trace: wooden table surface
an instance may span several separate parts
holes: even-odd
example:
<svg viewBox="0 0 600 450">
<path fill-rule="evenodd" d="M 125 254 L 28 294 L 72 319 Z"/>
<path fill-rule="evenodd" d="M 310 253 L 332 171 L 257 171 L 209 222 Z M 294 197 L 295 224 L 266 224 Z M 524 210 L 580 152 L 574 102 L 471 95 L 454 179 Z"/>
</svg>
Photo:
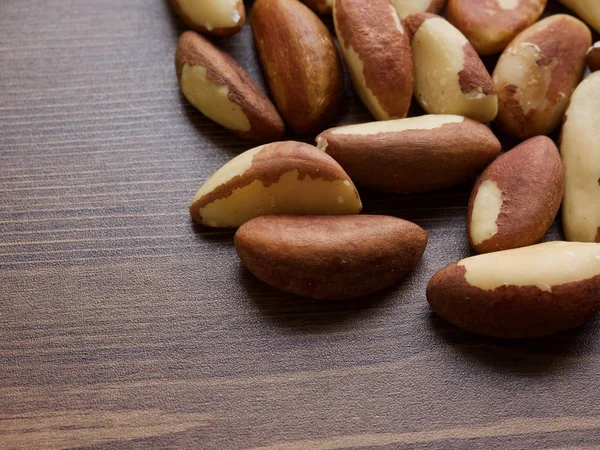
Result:
<svg viewBox="0 0 600 450">
<path fill-rule="evenodd" d="M 596 448 L 600 445 L 600 318 L 593 319 L 581 328 L 542 340 L 507 342 L 470 335 L 433 317 L 424 298 L 427 281 L 436 270 L 469 253 L 465 234 L 466 188 L 430 195 L 413 196 L 364 194 L 365 211 L 412 219 L 430 232 L 430 244 L 418 269 L 406 282 L 369 299 L 335 304 L 285 296 L 255 279 L 241 267 L 232 244 L 232 232 L 199 230 L 190 220 L 187 205 L 201 182 L 229 158 L 252 146 L 205 119 L 180 96 L 172 64 L 176 40 L 184 28 L 165 0 L 0 0 L 0 448 L 45 449 L 79 447 L 99 449 L 152 448 L 237 449 L 340 449 L 344 448 L 477 449 Z M 262 84 L 248 25 L 240 35 L 220 43 Z M 370 119 L 347 86 L 340 124 Z M 556 225 L 547 238 L 562 238 Z"/>
</svg>

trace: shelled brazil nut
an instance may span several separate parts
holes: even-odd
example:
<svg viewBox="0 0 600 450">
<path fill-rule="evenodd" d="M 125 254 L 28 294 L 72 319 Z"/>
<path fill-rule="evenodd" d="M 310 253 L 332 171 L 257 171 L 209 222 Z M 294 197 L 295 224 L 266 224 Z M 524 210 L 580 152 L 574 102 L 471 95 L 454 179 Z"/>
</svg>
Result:
<svg viewBox="0 0 600 450">
<path fill-rule="evenodd" d="M 356 183 L 374 190 L 393 192 L 425 192 L 447 188 L 471 180 L 483 170 L 500 153 L 501 144 L 487 126 L 462 116 L 444 115 L 428 115 L 418 117 L 337 127 L 325 131 L 316 138 L 317 146 L 326 152 L 341 164 Z"/>
<path fill-rule="evenodd" d="M 496 123 L 502 131 L 514 138 L 523 139 L 552 132 L 560 123 L 572 93 L 584 74 L 586 53 L 591 44 L 591 34 L 589 28 L 579 20 L 569 15 L 553 15 L 531 26 L 518 35 L 509 45 L 502 54 L 493 73 L 492 79 L 499 99 L 499 109 Z"/>
<path fill-rule="evenodd" d="M 334 0 L 333 17 L 340 48 L 356 91 L 366 107 L 377 120 L 385 120 L 405 117 L 410 106 L 413 90 L 413 64 L 408 36 L 396 11 L 388 0 Z"/>
<path fill-rule="evenodd" d="M 285 214 L 298 215 L 304 214 L 329 215 L 358 214 L 363 208 L 357 191 L 351 179 L 334 159 L 312 146 L 298 142 L 287 141 L 272 143 L 249 150 L 232 159 L 213 174 L 201 187 L 193 198 L 190 208 L 190 213 L 194 221 L 205 226 L 223 228 L 235 228 L 253 218 L 263 215 Z"/>
<path fill-rule="evenodd" d="M 179 40 L 176 53 L 176 71 L 181 90 L 188 101 L 207 117 L 242 137 L 250 140 L 263 141 L 278 140 L 284 134 L 284 124 L 274 106 L 243 69 L 228 55 L 218 49 L 203 37 L 192 31 L 183 32 Z"/>
<path fill-rule="evenodd" d="M 473 188 L 468 208 L 467 233 L 471 245 L 477 252 L 482 253 L 505 250 L 534 244 L 541 240 L 551 226 L 559 209 L 564 191 L 564 174 L 561 160 L 557 148 L 552 140 L 543 135 L 527 140 L 498 158 L 484 171 Z"/>
<path fill-rule="evenodd" d="M 275 102 L 283 118 L 292 129 L 300 134 L 314 135 L 323 129 L 334 117 L 338 110 L 344 83 L 341 60 L 331 35 L 323 23 L 308 7 L 296 0 L 257 0 L 252 8 L 251 21 L 257 51 L 264 70 L 265 77 Z"/>
<path fill-rule="evenodd" d="M 432 114 L 459 114 L 484 123 L 494 120 L 498 110 L 498 100 L 493 88 L 489 73 L 476 52 L 463 34 L 442 17 L 425 13 L 408 16 L 404 22 L 410 32 L 415 74 L 415 96 L 425 111 Z"/>
<path fill-rule="evenodd" d="M 171 0 L 171 3 L 180 16 L 189 27 L 205 34 L 222 37 L 230 36 L 240 31 L 245 22 L 246 15 L 243 0 Z"/>
<path fill-rule="evenodd" d="M 528 338 L 539 337 L 576 327 L 600 310 L 600 243 L 547 242 L 533 246 L 480 255 L 464 259 L 448 266 L 434 275 L 427 286 L 427 299 L 433 311 L 443 319 L 467 331 L 502 338 Z"/>
<path fill-rule="evenodd" d="M 600 148 L 600 72 L 594 72 L 579 85 L 572 96 L 570 104 L 565 116 L 562 132 L 560 149 L 565 171 L 565 193 L 562 212 L 563 226 L 566 238 L 573 241 L 594 242 L 600 242 L 600 160 L 599 156 Z"/>
<path fill-rule="evenodd" d="M 420 227 L 410 222 L 389 216 L 358 215 L 354 216 L 271 216 L 257 218 L 246 223 L 239 228 L 235 236 L 235 247 L 242 262 L 255 276 L 271 286 L 286 292 L 311 298 L 335 300 L 354 298 L 371 294 L 398 282 L 412 272 L 422 256 L 427 243 L 427 233 Z"/>
<path fill-rule="evenodd" d="M 481 55 L 488 55 L 501 52 L 518 33 L 538 20 L 547 4 L 547 0 L 515 0 L 511 1 L 501 0 L 449 0 L 447 13 L 449 21 L 455 26 L 466 36 L 477 52 Z"/>
</svg>

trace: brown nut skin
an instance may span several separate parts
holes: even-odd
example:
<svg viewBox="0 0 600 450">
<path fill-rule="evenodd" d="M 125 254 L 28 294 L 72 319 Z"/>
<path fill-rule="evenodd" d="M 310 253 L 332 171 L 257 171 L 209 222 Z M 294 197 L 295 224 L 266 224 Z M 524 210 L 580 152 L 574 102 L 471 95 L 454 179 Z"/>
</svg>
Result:
<svg viewBox="0 0 600 450">
<path fill-rule="evenodd" d="M 516 35 L 537 21 L 547 4 L 547 0 L 518 0 L 516 7 L 504 8 L 499 0 L 449 0 L 448 4 L 447 15 L 448 20 L 466 36 L 479 55 L 489 55 L 501 52 Z"/>
<path fill-rule="evenodd" d="M 227 97 L 233 103 L 238 105 L 242 110 L 250 124 L 250 131 L 230 130 L 241 137 L 249 140 L 262 142 L 277 140 L 283 135 L 285 128 L 283 121 L 274 106 L 239 64 L 231 57 L 217 48 L 205 38 L 192 31 L 186 31 L 181 36 L 178 43 L 175 60 L 177 76 L 181 86 L 181 76 L 184 65 L 205 67 L 207 79 L 218 85 L 229 87 Z"/>
<path fill-rule="evenodd" d="M 472 248 L 479 253 L 487 253 L 532 245 L 540 241 L 550 228 L 560 207 L 564 190 L 564 172 L 558 150 L 552 140 L 544 136 L 538 136 L 525 141 L 510 151 L 502 155 L 489 165 L 476 182 L 469 201 L 467 224 L 467 234 Z M 489 217 L 489 198 L 482 195 L 480 204 L 475 202 L 483 184 L 494 182 L 502 198 L 500 208 L 491 212 L 497 215 L 495 219 Z M 490 220 L 496 226 L 496 233 L 487 239 L 481 240 L 476 232 L 482 230 L 482 226 L 489 226 Z M 486 215 L 487 220 L 484 225 L 480 224 Z M 475 206 L 479 210 L 473 215 Z"/>
<path fill-rule="evenodd" d="M 410 222 L 389 216 L 359 215 L 355 216 L 264 216 L 245 223 L 235 234 L 235 247 L 242 262 L 256 277 L 275 288 L 295 295 L 326 300 L 341 300 L 366 296 L 397 283 L 413 271 L 423 254 L 427 243 L 427 233 L 420 227 Z"/>
<path fill-rule="evenodd" d="M 333 0 L 302 0 L 305 4 L 318 14 L 329 14 L 332 12 Z"/>
<path fill-rule="evenodd" d="M 192 29 L 204 34 L 219 37 L 228 37 L 238 33 L 242 29 L 246 19 L 246 14 L 243 0 L 237 0 L 236 8 L 239 15 L 239 18 L 236 24 L 230 27 L 221 27 L 209 29 L 202 23 L 197 23 L 188 16 L 182 7 L 179 0 L 170 0 L 173 7 L 183 21 Z M 201 2 L 202 0 L 197 0 Z"/>
<path fill-rule="evenodd" d="M 416 124 L 401 131 L 389 131 L 365 135 L 357 133 L 345 135 L 344 131 L 353 126 L 328 129 L 317 137 L 318 147 L 322 148 L 340 164 L 357 184 L 376 191 L 405 193 L 428 192 L 443 189 L 469 181 L 479 174 L 500 153 L 501 145 L 489 128 L 479 122 L 457 116 L 442 116 L 431 115 L 385 122 L 386 125 L 395 122 L 411 121 Z M 422 126 L 429 119 L 445 119 L 448 123 L 439 122 L 437 127 L 430 129 Z M 361 124 L 362 128 L 369 124 Z"/>
<path fill-rule="evenodd" d="M 600 70 L 600 41 L 594 44 L 587 52 L 587 64 L 590 70 L 593 72 Z"/>
<path fill-rule="evenodd" d="M 297 0 L 257 0 L 252 8 L 251 21 L 257 51 L 264 70 L 265 76 L 276 105 L 284 119 L 296 133 L 304 135 L 314 135 L 323 129 L 336 115 L 342 95 L 344 81 L 341 60 L 329 30 L 311 10 Z"/>
<path fill-rule="evenodd" d="M 431 308 L 436 315 L 462 329 L 471 332 L 494 337 L 511 339 L 540 337 L 579 326 L 600 310 L 600 276 L 552 286 L 551 292 L 534 285 L 504 285 L 491 290 L 484 289 L 471 285 L 467 280 L 467 268 L 461 264 L 463 260 L 452 264 L 436 273 L 429 282 L 427 289 L 427 299 Z M 519 258 L 515 258 L 514 267 L 520 272 L 535 270 L 538 266 L 521 264 Z M 475 258 L 482 258 L 500 254 L 504 252 L 468 257 L 476 264 Z M 557 244 L 556 241 L 526 248 L 528 249 L 542 245 Z M 547 258 L 552 258 L 553 250 L 549 250 Z M 577 244 L 581 245 L 598 245 L 596 244 Z"/>
<path fill-rule="evenodd" d="M 495 123 L 499 129 L 514 138 L 523 140 L 533 136 L 549 134 L 560 124 L 572 93 L 582 78 L 585 70 L 585 54 L 591 43 L 591 32 L 583 22 L 571 16 L 558 14 L 551 16 L 531 26 L 518 35 L 503 52 L 494 71 L 492 78 L 499 101 L 499 110 Z M 515 61 L 526 70 L 523 76 L 517 75 Z"/>
<path fill-rule="evenodd" d="M 407 31 L 403 28 L 401 21 L 389 0 L 334 0 L 333 18 L 339 44 L 356 91 L 365 105 L 377 120 L 385 120 L 406 117 L 411 102 L 414 82 L 412 52 Z"/>
</svg>

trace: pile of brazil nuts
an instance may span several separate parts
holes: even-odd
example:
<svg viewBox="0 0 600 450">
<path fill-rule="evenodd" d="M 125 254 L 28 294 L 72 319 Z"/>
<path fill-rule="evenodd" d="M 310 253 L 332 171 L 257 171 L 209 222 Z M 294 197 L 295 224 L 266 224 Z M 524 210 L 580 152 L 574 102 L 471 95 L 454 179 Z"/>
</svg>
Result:
<svg viewBox="0 0 600 450">
<path fill-rule="evenodd" d="M 477 254 L 440 269 L 429 282 L 426 295 L 432 310 L 442 318 L 469 332 L 504 338 L 539 337 L 577 326 L 600 310 L 600 71 L 585 78 L 586 65 L 593 71 L 600 70 L 600 42 L 592 46 L 592 28 L 600 32 L 600 0 L 559 0 L 578 16 L 558 14 L 540 20 L 548 0 L 303 0 L 255 0 L 250 17 L 255 44 L 270 93 L 269 98 L 231 57 L 217 48 L 207 37 L 225 37 L 239 32 L 247 17 L 242 0 L 170 0 L 192 31 L 183 32 L 176 51 L 176 72 L 183 96 L 206 116 L 244 139 L 262 144 L 242 153 L 217 170 L 198 190 L 189 208 L 194 221 L 208 228 L 237 228 L 234 244 L 242 263 L 260 280 L 285 292 L 318 299 L 337 300 L 365 296 L 399 282 L 415 269 L 426 249 L 428 234 L 419 226 L 396 217 L 360 214 L 362 205 L 357 186 L 374 191 L 400 193 L 432 192 L 476 180 L 469 200 L 466 233 L 471 246 Z M 344 64 L 356 92 L 376 121 L 326 129 L 337 117 L 344 84 Z M 538 244 L 550 228 L 561 206 L 565 241 Z M 505 154 L 489 125 L 521 143 Z M 316 145 L 281 140 L 287 129 L 296 135 L 315 138 Z M 502 53 L 491 76 L 480 56 Z M 338 45 L 329 31 L 317 14 L 332 14 Z M 414 97 L 427 115 L 405 118 Z M 547 136 L 562 124 L 560 151 Z"/>
</svg>

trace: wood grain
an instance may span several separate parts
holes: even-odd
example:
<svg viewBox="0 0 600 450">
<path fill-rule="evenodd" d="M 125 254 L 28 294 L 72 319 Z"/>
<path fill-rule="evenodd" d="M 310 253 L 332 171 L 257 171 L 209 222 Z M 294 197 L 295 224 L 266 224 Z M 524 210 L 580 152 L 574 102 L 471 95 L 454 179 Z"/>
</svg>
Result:
<svg viewBox="0 0 600 450">
<path fill-rule="evenodd" d="M 191 223 L 186 207 L 202 180 L 248 144 L 200 116 L 179 94 L 172 64 L 176 40 L 184 28 L 164 0 L 117 0 L 1 0 L 0 15 L 0 447 L 10 449 L 88 448 L 93 449 L 178 448 L 211 449 L 336 449 L 347 448 L 474 449 L 597 448 L 600 443 L 600 322 L 597 318 L 578 329 L 539 341 L 506 342 L 469 335 L 431 316 L 425 300 L 425 285 L 435 270 L 469 253 L 465 230 L 468 187 L 431 195 L 364 195 L 366 212 L 391 214 L 415 221 L 430 232 L 430 244 L 416 273 L 403 284 L 360 302 L 326 303 L 287 296 L 265 286 L 242 269 L 234 251 L 231 232 L 203 232 Z M 217 43 L 232 54 L 263 87 L 249 26 L 240 35 Z M 363 121 L 369 117 L 347 85 L 339 124 Z M 562 237 L 555 225 L 547 239 Z"/>
</svg>

